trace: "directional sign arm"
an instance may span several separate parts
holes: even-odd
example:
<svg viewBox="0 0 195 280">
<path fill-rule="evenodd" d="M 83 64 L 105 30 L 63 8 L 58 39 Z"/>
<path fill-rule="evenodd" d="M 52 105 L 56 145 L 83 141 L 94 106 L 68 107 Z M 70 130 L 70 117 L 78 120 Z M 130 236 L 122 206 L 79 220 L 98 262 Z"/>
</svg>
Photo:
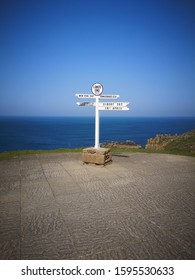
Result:
<svg viewBox="0 0 195 280">
<path fill-rule="evenodd" d="M 101 94 L 100 99 L 116 99 L 121 96 L 119 95 L 102 95 Z"/>
<path fill-rule="evenodd" d="M 74 94 L 79 98 L 96 98 L 96 96 L 92 94 L 84 94 L 76 93 L 78 94 Z M 101 94 L 100 99 L 116 99 L 120 97 L 120 95 L 102 95 Z"/>
<path fill-rule="evenodd" d="M 79 98 L 94 98 L 96 97 L 92 94 L 74 94 Z"/>
<path fill-rule="evenodd" d="M 77 105 L 80 106 L 95 106 L 95 102 L 77 102 Z"/>
<path fill-rule="evenodd" d="M 99 106 L 111 106 L 114 107 L 112 106 L 117 107 L 119 106 L 120 107 L 124 107 L 130 104 L 128 103 L 130 102 L 101 102 L 100 101 Z"/>
<path fill-rule="evenodd" d="M 125 106 L 126 107 L 118 106 L 103 106 L 98 108 L 100 109 L 98 110 L 111 110 L 109 111 L 114 110 L 129 110 L 129 108 Z"/>
</svg>

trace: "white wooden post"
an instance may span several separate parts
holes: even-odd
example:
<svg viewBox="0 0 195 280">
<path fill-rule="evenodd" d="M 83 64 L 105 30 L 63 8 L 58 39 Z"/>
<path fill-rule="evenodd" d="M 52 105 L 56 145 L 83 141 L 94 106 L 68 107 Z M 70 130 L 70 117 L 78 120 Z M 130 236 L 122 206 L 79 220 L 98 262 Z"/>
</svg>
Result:
<svg viewBox="0 0 195 280">
<path fill-rule="evenodd" d="M 95 147 L 96 149 L 99 148 L 100 144 L 99 146 L 99 96 L 96 96 L 96 104 L 95 108 L 96 106 L 95 113 Z"/>
</svg>

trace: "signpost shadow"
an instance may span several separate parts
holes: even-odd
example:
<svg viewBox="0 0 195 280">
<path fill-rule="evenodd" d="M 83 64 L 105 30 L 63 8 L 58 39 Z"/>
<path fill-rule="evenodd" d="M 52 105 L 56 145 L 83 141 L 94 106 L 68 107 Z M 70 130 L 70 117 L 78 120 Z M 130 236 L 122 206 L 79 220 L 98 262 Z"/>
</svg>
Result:
<svg viewBox="0 0 195 280">
<path fill-rule="evenodd" d="M 112 153 L 112 156 L 121 157 L 123 157 L 128 158 L 129 156 L 130 155 L 126 155 L 119 153 Z"/>
</svg>

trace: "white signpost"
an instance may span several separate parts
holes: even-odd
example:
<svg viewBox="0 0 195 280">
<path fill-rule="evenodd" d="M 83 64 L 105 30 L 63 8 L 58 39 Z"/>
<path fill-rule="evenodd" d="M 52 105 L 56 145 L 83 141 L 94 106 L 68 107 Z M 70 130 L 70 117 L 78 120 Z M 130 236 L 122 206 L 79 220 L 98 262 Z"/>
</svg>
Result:
<svg viewBox="0 0 195 280">
<path fill-rule="evenodd" d="M 75 95 L 79 98 L 95 98 L 95 102 L 77 102 L 77 105 L 82 106 L 95 106 L 95 147 L 93 148 L 99 148 L 99 111 L 102 110 L 110 110 L 108 111 L 117 110 L 128 110 L 130 109 L 126 106 L 129 105 L 129 102 L 99 102 L 99 99 L 116 99 L 121 96 L 117 95 L 101 95 L 103 91 L 103 87 L 100 83 L 96 83 L 94 84 L 93 84 L 91 89 L 93 94 L 77 94 Z"/>
</svg>

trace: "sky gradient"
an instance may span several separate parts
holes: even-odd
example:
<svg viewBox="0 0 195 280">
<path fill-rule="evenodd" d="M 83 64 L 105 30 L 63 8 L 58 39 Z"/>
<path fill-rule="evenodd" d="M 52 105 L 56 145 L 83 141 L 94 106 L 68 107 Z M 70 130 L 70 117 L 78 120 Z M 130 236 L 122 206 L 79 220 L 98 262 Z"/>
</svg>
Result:
<svg viewBox="0 0 195 280">
<path fill-rule="evenodd" d="M 195 1 L 185 0 L 160 0 L 156 1 L 146 0 L 87 1 L 87 0 L 51 1 L 38 0 L 18 1 L 1 1 L 1 34 L 0 99 L 0 115 L 29 116 L 94 116 L 94 107 L 78 107 L 75 102 L 82 101 L 75 97 L 75 93 L 91 93 L 91 85 L 96 82 L 102 83 L 104 87 L 104 94 L 120 94 L 118 101 L 130 101 L 130 111 L 112 112 L 100 112 L 103 116 L 195 116 Z"/>
</svg>

